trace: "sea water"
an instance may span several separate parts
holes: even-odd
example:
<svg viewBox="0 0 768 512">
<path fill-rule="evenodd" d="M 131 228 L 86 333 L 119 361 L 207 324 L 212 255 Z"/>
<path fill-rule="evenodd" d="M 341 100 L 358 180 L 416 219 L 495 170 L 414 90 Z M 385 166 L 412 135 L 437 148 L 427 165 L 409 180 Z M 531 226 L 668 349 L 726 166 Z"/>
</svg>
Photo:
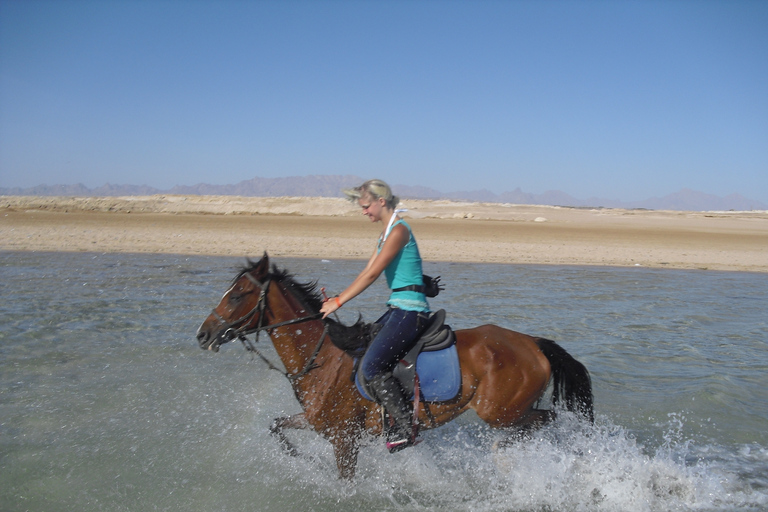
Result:
<svg viewBox="0 0 768 512">
<path fill-rule="evenodd" d="M 286 379 L 233 342 L 215 354 L 198 349 L 194 332 L 218 301 L 245 258 L 79 253 L 16 253 L 0 254 L 0 511 L 248 511 L 287 510 L 340 511 L 375 510 L 546 511 L 765 510 L 768 504 L 768 274 L 614 268 L 427 263 L 425 273 L 441 276 L 446 288 L 431 304 L 448 311 L 448 322 L 456 329 L 488 323 L 555 340 L 590 369 L 594 385 L 596 421 L 593 427 L 565 414 L 523 442 L 498 449 L 499 435 L 470 412 L 442 428 L 424 432 L 422 444 L 391 456 L 378 438 L 364 442 L 354 483 L 338 481 L 330 444 L 311 432 L 288 432 L 303 457 L 285 456 L 266 429 L 274 417 L 301 412 Z M 332 294 L 340 292 L 362 268 L 361 261 L 276 259 L 302 281 L 316 280 Z M 339 311 L 343 321 L 375 320 L 382 311 L 388 290 L 379 282 Z M 261 351 L 274 362 L 279 361 L 269 341 L 262 336 Z"/>
</svg>

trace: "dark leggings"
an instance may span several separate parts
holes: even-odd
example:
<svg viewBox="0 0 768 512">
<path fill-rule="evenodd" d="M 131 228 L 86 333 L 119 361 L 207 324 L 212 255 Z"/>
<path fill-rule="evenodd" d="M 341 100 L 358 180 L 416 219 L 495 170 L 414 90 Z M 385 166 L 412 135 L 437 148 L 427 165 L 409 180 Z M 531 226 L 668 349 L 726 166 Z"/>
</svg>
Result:
<svg viewBox="0 0 768 512">
<path fill-rule="evenodd" d="M 394 308 L 390 308 L 376 323 L 383 326 L 371 343 L 361 361 L 360 370 L 367 381 L 382 373 L 392 371 L 401 358 L 405 356 L 414 345 L 426 325 L 426 318 L 428 314 Z"/>
</svg>

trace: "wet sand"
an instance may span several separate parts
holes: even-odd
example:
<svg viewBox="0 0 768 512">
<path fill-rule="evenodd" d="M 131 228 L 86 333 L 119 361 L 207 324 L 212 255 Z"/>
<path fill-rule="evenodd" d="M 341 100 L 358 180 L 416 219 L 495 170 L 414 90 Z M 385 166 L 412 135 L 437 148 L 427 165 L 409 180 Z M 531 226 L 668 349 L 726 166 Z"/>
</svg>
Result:
<svg viewBox="0 0 768 512">
<path fill-rule="evenodd" d="M 225 255 L 257 258 L 266 250 L 273 258 L 290 257 L 333 259 L 367 259 L 383 226 L 370 223 L 354 205 L 341 198 L 251 198 L 224 196 L 154 196 L 86 198 L 1 196 L 0 201 L 0 251 L 67 251 Z M 442 201 L 405 200 L 402 205 L 409 210 L 403 214 L 413 228 L 425 261 L 482 262 L 528 264 L 636 266 L 659 268 L 726 270 L 768 272 L 768 211 L 731 212 L 693 212 L 579 208 Z"/>
</svg>

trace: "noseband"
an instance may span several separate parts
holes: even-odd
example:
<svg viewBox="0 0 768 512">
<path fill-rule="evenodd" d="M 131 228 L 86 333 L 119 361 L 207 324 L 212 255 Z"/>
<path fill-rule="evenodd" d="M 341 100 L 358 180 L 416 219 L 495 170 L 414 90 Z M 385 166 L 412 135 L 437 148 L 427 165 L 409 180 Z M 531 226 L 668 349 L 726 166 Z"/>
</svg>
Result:
<svg viewBox="0 0 768 512">
<path fill-rule="evenodd" d="M 263 284 L 249 273 L 244 273 L 245 277 L 260 289 L 259 297 L 257 303 L 248 313 L 233 321 L 228 322 L 214 310 L 212 314 L 225 329 L 221 336 L 228 341 L 237 338 L 241 341 L 246 350 L 257 355 L 267 364 L 269 368 L 280 372 L 287 378 L 292 381 L 319 367 L 314 361 L 321 348 L 328 331 L 327 325 L 324 326 L 323 332 L 312 355 L 303 369 L 295 374 L 283 372 L 269 361 L 255 346 L 262 331 L 270 331 L 276 328 L 318 319 L 322 317 L 322 312 L 273 324 L 263 325 L 267 308 L 267 293 L 272 281 L 270 276 Z M 257 326 L 252 328 L 246 327 L 258 312 L 259 317 Z M 247 338 L 247 335 L 257 333 L 253 342 Z"/>
</svg>

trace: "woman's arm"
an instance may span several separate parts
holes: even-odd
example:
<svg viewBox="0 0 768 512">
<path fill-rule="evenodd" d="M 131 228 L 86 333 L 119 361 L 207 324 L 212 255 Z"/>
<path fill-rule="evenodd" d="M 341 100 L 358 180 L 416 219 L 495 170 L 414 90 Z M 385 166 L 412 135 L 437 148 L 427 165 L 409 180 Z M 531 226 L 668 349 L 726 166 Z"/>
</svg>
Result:
<svg viewBox="0 0 768 512">
<path fill-rule="evenodd" d="M 324 318 L 344 304 L 361 293 L 374 282 L 408 242 L 410 234 L 407 228 L 403 224 L 399 224 L 393 227 L 382 248 L 379 252 L 374 251 L 374 253 L 363 270 L 347 288 L 336 297 L 330 299 L 324 303 L 321 309 Z"/>
</svg>

